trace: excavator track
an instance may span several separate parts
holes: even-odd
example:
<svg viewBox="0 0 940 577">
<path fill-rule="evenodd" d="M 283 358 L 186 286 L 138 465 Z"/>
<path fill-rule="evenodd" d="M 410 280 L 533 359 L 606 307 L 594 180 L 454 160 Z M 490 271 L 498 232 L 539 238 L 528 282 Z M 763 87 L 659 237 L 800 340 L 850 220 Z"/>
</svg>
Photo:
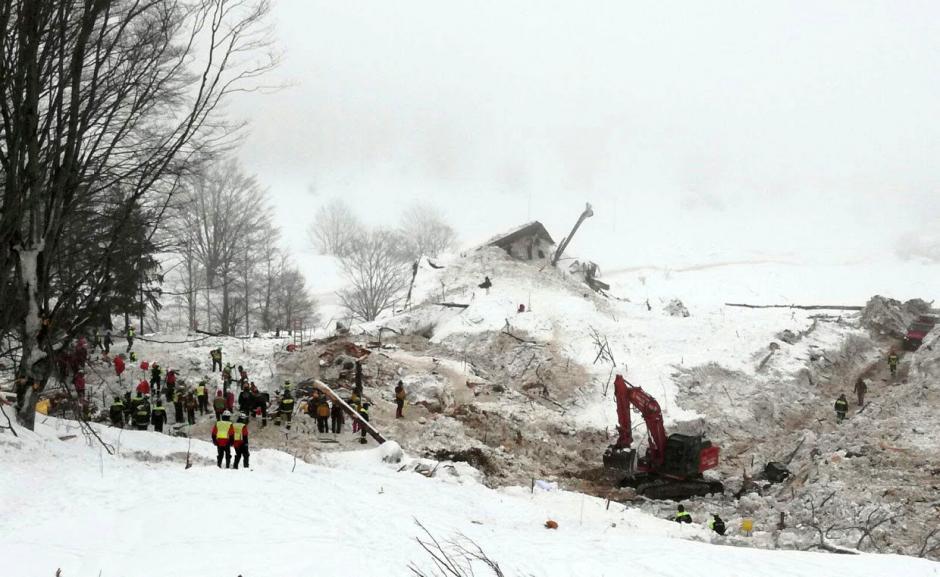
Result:
<svg viewBox="0 0 940 577">
<path fill-rule="evenodd" d="M 659 500 L 671 500 L 678 501 L 692 497 L 724 492 L 724 487 L 722 483 L 715 481 L 708 481 L 703 479 L 679 480 L 645 475 L 636 477 L 627 477 L 620 482 L 619 486 L 633 488 L 637 494 L 650 499 Z"/>
</svg>

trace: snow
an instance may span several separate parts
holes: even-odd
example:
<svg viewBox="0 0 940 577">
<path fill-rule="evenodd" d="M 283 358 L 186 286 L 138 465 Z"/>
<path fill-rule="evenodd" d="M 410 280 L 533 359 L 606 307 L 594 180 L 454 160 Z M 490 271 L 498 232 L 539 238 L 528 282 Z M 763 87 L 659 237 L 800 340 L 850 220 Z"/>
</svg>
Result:
<svg viewBox="0 0 940 577">
<path fill-rule="evenodd" d="M 308 464 L 276 450 L 253 452 L 251 471 L 217 470 L 212 445 L 193 439 L 194 467 L 182 467 L 189 440 L 148 433 L 97 427 L 106 441 L 120 447 L 119 455 L 111 456 L 86 441 L 70 423 L 41 417 L 35 434 L 23 430 L 20 438 L 0 434 L 0 495 L 7 497 L 0 500 L 0 572 L 18 577 L 48 577 L 61 567 L 63 577 L 130 575 L 137 577 L 176 575 L 279 576 L 316 575 L 411 575 L 407 565 L 431 566 L 414 539 L 422 535 L 414 520 L 420 521 L 440 540 L 461 534 L 475 541 L 509 574 L 558 575 L 622 575 L 626 572 L 665 577 L 707 574 L 730 576 L 924 576 L 940 574 L 940 564 L 892 555 L 835 556 L 826 554 L 769 551 L 709 544 L 723 542 L 700 525 L 680 526 L 622 506 L 565 491 L 529 492 L 528 488 L 489 489 L 474 482 L 454 483 L 399 470 L 399 464 L 382 461 L 395 447 L 331 456 L 330 464 Z M 558 531 L 542 528 L 548 518 L 558 522 Z M 56 437 L 70 434 L 79 435 L 63 442 Z M 42 490 L 23 494 L 33 486 Z M 701 519 L 706 512 L 693 511 Z"/>
</svg>

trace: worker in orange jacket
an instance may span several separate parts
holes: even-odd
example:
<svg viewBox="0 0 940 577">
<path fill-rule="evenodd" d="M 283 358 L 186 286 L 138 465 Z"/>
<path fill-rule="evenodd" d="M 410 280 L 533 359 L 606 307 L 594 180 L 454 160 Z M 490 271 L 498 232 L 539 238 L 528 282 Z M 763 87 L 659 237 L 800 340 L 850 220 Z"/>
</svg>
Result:
<svg viewBox="0 0 940 577">
<path fill-rule="evenodd" d="M 217 466 L 221 469 L 221 464 L 224 456 L 226 464 L 226 468 L 230 468 L 231 458 L 231 449 L 234 443 L 234 428 L 231 422 L 231 413 L 228 411 L 224 411 L 221 416 L 220 420 L 213 426 L 211 434 L 213 443 L 217 446 L 218 455 L 217 458 Z"/>
<path fill-rule="evenodd" d="M 233 432 L 233 440 L 235 452 L 235 456 L 234 469 L 238 469 L 240 462 L 243 458 L 245 470 L 249 468 L 249 455 L 248 436 L 249 432 L 248 427 L 248 416 L 245 414 L 240 414 L 236 423 L 232 424 Z"/>
</svg>

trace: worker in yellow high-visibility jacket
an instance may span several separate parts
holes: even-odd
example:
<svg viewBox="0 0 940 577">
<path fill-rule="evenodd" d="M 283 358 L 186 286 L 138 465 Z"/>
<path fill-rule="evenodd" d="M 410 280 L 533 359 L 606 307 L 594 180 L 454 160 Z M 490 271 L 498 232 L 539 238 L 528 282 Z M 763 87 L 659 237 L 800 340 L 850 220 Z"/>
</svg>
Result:
<svg viewBox="0 0 940 577">
<path fill-rule="evenodd" d="M 234 443 L 234 428 L 231 422 L 231 413 L 227 410 L 222 413 L 220 420 L 213 426 L 212 433 L 212 441 L 217 447 L 218 452 L 217 461 L 217 466 L 221 469 L 221 464 L 224 456 L 226 464 L 226 468 L 230 468 L 231 458 L 231 449 Z"/>
<path fill-rule="evenodd" d="M 245 414 L 240 414 L 236 423 L 232 424 L 233 432 L 233 444 L 235 451 L 235 456 L 234 469 L 238 469 L 240 462 L 243 458 L 245 470 L 249 468 L 249 455 L 248 436 L 249 432 L 248 427 L 248 416 Z"/>
</svg>

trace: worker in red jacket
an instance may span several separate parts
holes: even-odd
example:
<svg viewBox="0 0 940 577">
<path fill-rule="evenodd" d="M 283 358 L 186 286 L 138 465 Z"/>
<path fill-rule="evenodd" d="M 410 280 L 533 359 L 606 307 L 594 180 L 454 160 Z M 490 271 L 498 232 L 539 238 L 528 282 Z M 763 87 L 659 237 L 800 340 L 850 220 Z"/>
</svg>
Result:
<svg viewBox="0 0 940 577">
<path fill-rule="evenodd" d="M 85 379 L 83 372 L 80 371 L 74 374 L 73 381 L 73 385 L 75 389 L 77 397 L 80 399 L 84 398 L 86 384 Z"/>
<path fill-rule="evenodd" d="M 226 410 L 230 411 L 230 412 L 234 410 L 235 400 L 235 396 L 234 391 L 228 390 L 225 394 L 225 406 Z"/>
<path fill-rule="evenodd" d="M 248 436 L 249 432 L 248 427 L 248 416 L 245 414 L 240 414 L 236 422 L 232 426 L 234 431 L 233 436 L 235 455 L 234 469 L 238 469 L 240 461 L 243 459 L 244 463 L 244 468 L 248 470 L 249 464 L 249 455 Z"/>
<path fill-rule="evenodd" d="M 234 427 L 230 420 L 232 414 L 228 411 L 224 411 L 221 416 L 220 420 L 213 426 L 211 434 L 213 443 L 217 446 L 218 455 L 217 458 L 217 465 L 220 469 L 224 455 L 226 464 L 226 468 L 230 468 L 231 458 L 231 449 L 234 442 Z"/>
</svg>

